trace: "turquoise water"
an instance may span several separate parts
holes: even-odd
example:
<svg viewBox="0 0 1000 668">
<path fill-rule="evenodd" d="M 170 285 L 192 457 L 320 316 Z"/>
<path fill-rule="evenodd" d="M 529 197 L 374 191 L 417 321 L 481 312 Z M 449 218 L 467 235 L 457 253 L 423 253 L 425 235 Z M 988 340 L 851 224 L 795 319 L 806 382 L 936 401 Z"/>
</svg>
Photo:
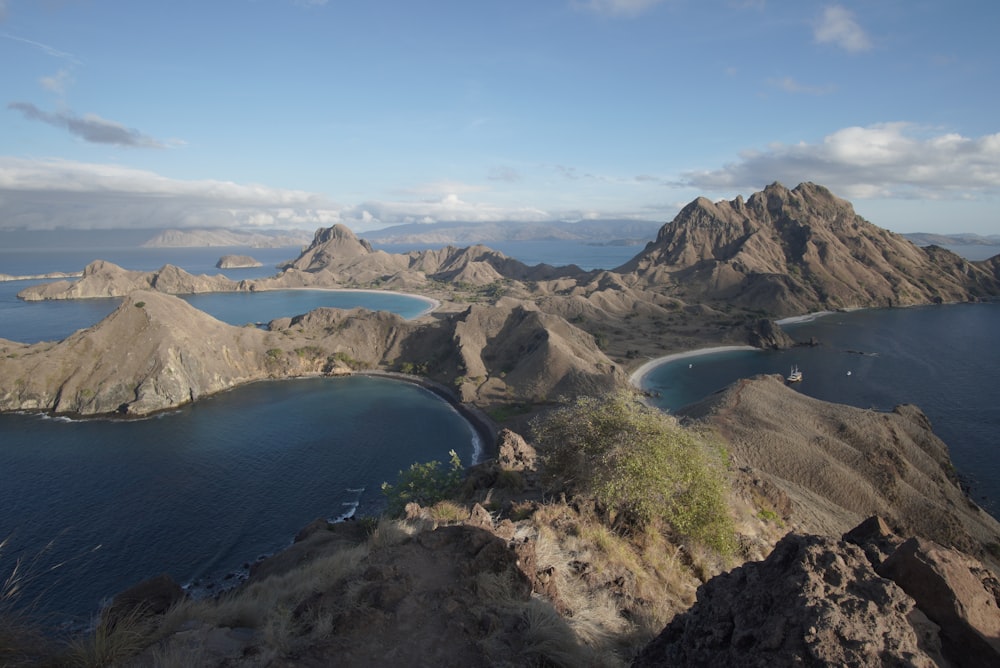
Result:
<svg viewBox="0 0 1000 668">
<path fill-rule="evenodd" d="M 141 421 L 88 420 L 72 422 L 35 415 L 0 414 L 0 536 L 12 539 L 0 562 L 0 574 L 6 576 L 17 557 L 32 561 L 28 572 L 39 577 L 26 587 L 21 600 L 58 619 L 83 619 L 97 611 L 101 601 L 141 580 L 166 571 L 180 583 L 195 583 L 195 588 L 224 583 L 231 574 L 245 572 L 245 564 L 286 546 L 298 530 L 317 517 L 336 519 L 353 513 L 376 514 L 382 505 L 381 481 L 395 481 L 398 471 L 417 461 L 446 460 L 453 447 L 465 463 L 473 462 L 480 444 L 469 424 L 447 403 L 417 386 L 384 379 L 353 377 L 338 379 L 309 379 L 258 383 L 211 397 L 179 410 Z"/>
<path fill-rule="evenodd" d="M 793 388 L 818 399 L 886 411 L 901 403 L 915 403 L 929 416 L 936 432 L 949 446 L 954 464 L 970 487 L 973 498 L 995 513 L 1000 510 L 1000 383 L 1000 346 L 996 345 L 1000 324 L 1000 303 L 934 306 L 902 309 L 878 309 L 835 314 L 784 327 L 796 341 L 816 337 L 822 344 L 816 347 L 799 347 L 784 351 L 746 351 L 719 353 L 679 360 L 660 366 L 646 376 L 642 387 L 660 394 L 654 401 L 662 408 L 673 411 L 705 397 L 738 379 L 763 373 L 787 375 L 792 365 L 798 365 L 805 378 Z"/>
</svg>

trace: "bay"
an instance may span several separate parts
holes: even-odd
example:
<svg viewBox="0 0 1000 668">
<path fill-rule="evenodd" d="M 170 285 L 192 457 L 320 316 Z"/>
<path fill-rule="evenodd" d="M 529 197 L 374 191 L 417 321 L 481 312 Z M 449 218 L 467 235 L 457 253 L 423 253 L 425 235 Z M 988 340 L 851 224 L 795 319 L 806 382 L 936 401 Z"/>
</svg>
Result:
<svg viewBox="0 0 1000 668">
<path fill-rule="evenodd" d="M 109 597 L 143 579 L 166 572 L 182 583 L 218 586 L 231 574 L 245 572 L 244 564 L 284 547 L 299 529 L 317 517 L 340 518 L 354 513 L 375 514 L 382 508 L 381 481 L 395 481 L 398 471 L 417 461 L 448 461 L 448 450 L 455 449 L 465 464 L 477 459 L 481 445 L 472 428 L 450 405 L 421 387 L 387 379 L 354 377 L 262 382 L 210 397 L 179 410 L 140 421 L 91 420 L 71 421 L 24 414 L 0 414 L 0 540 L 9 536 L 8 548 L 0 557 L 0 572 L 5 578 L 18 558 L 25 561 L 30 579 L 21 596 L 23 603 L 56 620 L 85 620 Z"/>
<path fill-rule="evenodd" d="M 1000 346 L 996 346 L 1000 323 L 1000 302 L 973 304 L 959 304 L 898 309 L 875 309 L 833 314 L 784 325 L 790 335 L 801 342 L 815 336 L 821 345 L 778 351 L 742 351 L 714 353 L 680 359 L 656 367 L 642 379 L 642 388 L 659 395 L 651 400 L 664 410 L 673 411 L 716 392 L 736 380 L 759 374 L 788 374 L 794 364 L 804 373 L 804 380 L 791 386 L 797 391 L 822 400 L 885 411 L 905 402 L 918 405 L 930 419 L 937 434 L 948 444 L 952 460 L 970 490 L 972 498 L 996 515 L 1000 509 L 1000 387 L 995 380 L 1000 374 Z"/>
</svg>

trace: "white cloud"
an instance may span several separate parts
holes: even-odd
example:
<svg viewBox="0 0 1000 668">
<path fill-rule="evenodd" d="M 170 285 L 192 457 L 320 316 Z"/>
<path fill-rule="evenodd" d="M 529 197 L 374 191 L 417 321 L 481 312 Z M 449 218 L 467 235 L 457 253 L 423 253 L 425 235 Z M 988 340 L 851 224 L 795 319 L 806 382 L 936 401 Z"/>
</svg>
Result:
<svg viewBox="0 0 1000 668">
<path fill-rule="evenodd" d="M 816 86 L 801 84 L 791 77 L 785 77 L 781 79 L 772 79 L 768 80 L 769 84 L 790 93 L 801 93 L 815 95 L 824 95 L 829 94 L 835 91 L 835 86 L 829 84 L 822 86 Z"/>
<path fill-rule="evenodd" d="M 817 24 L 814 30 L 814 39 L 821 44 L 833 44 L 849 52 L 854 53 L 869 50 L 872 46 L 871 41 L 864 29 L 856 22 L 853 13 L 839 5 L 832 5 L 825 9 L 821 19 Z"/>
<path fill-rule="evenodd" d="M 70 72 L 65 69 L 61 69 L 53 76 L 42 77 L 39 82 L 44 89 L 61 96 L 65 94 L 67 86 L 72 83 L 72 78 Z"/>
<path fill-rule="evenodd" d="M 662 0 L 579 0 L 573 2 L 575 7 L 610 16 L 633 17 L 642 13 L 663 1 Z"/>
<path fill-rule="evenodd" d="M 266 226 L 305 228 L 330 225 L 340 221 L 340 209 L 320 194 L 211 180 L 192 181 L 171 179 L 151 172 L 116 165 L 85 163 L 62 160 L 35 160 L 0 157 L 0 201 L 2 205 L 1 226 L 13 227 L 101 229 L 212 226 Z"/>
<path fill-rule="evenodd" d="M 740 160 L 716 170 L 684 173 L 682 181 L 684 185 L 711 191 L 753 190 L 777 180 L 792 185 L 804 181 L 812 181 L 829 187 L 849 198 L 874 198 L 878 197 L 935 199 L 960 198 L 1000 194 L 1000 133 L 974 138 L 967 138 L 955 133 L 931 135 L 918 126 L 903 121 L 862 127 L 848 127 L 828 135 L 819 143 L 775 144 L 762 151 L 747 151 L 740 156 Z"/>
</svg>

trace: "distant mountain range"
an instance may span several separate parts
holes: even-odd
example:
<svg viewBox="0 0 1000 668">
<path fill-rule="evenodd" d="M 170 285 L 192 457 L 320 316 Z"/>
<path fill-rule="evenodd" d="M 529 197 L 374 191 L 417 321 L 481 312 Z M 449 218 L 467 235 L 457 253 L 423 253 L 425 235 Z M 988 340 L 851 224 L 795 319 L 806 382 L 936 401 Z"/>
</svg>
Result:
<svg viewBox="0 0 1000 668">
<path fill-rule="evenodd" d="M 364 238 L 374 243 L 383 244 L 470 244 L 497 242 L 560 240 L 602 244 L 644 243 L 653 239 L 662 223 L 654 221 L 634 220 L 612 220 L 608 219 L 573 222 L 525 222 L 509 221 L 489 223 L 452 222 L 407 224 L 361 233 Z"/>
<path fill-rule="evenodd" d="M 907 233 L 902 235 L 918 246 L 936 245 L 941 246 L 968 246 L 975 245 L 1000 247 L 1000 235 L 983 236 L 971 233 L 962 233 L 949 235 L 932 233 Z"/>
</svg>

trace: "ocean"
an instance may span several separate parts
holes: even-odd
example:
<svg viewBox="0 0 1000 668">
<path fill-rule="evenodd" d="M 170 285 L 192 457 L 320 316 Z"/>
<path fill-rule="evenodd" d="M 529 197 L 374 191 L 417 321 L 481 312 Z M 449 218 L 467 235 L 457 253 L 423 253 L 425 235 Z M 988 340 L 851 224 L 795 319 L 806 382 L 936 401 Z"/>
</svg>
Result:
<svg viewBox="0 0 1000 668">
<path fill-rule="evenodd" d="M 930 419 L 936 433 L 948 444 L 952 459 L 973 499 L 996 515 L 1000 509 L 1000 390 L 996 380 L 1000 375 L 1000 346 L 996 345 L 1000 327 L 1000 302 L 889 309 L 875 309 L 829 314 L 783 326 L 797 342 L 815 337 L 821 345 L 778 351 L 743 351 L 721 352 L 676 360 L 655 368 L 644 377 L 642 387 L 658 395 L 651 400 L 666 411 L 676 411 L 723 388 L 738 379 L 761 374 L 788 374 L 794 365 L 802 371 L 804 380 L 791 386 L 797 391 L 818 399 L 884 411 L 904 403 L 917 404 Z"/>
<path fill-rule="evenodd" d="M 107 598 L 142 579 L 166 572 L 195 592 L 215 591 L 240 577 L 251 562 L 288 544 L 296 531 L 314 518 L 376 513 L 383 503 L 378 487 L 415 461 L 445 460 L 453 447 L 466 463 L 478 458 L 481 447 L 467 422 L 443 401 L 418 387 L 389 380 L 357 377 L 257 383 L 205 399 L 178 410 L 140 421 L 91 420 L 69 421 L 37 415 L 0 415 L 0 540 L 10 538 L 0 554 L 0 575 L 5 577 L 18 557 L 26 561 L 32 576 L 22 600 L 51 619 L 80 621 L 95 613 Z M 741 376 L 784 372 L 798 363 L 806 378 L 796 389 L 820 398 L 884 410 L 902 402 L 917 403 L 929 415 L 977 500 L 987 505 L 1000 498 L 998 359 L 995 335 L 1000 325 L 1000 304 L 977 304 L 836 314 L 788 327 L 796 339 L 816 335 L 824 345 L 774 353 L 744 353 L 700 357 L 661 367 L 649 376 L 669 411 L 704 396 Z M 107 259 L 129 269 L 152 270 L 169 262 L 193 273 L 223 273 L 235 279 L 272 275 L 276 263 L 295 257 L 299 249 L 124 249 L 0 250 L 0 273 L 20 275 L 58 271 L 79 271 L 93 259 Z M 24 303 L 14 297 L 30 281 L 0 282 L 0 338 L 30 341 L 58 338 L 95 323 L 114 308 L 118 300 Z M 235 324 L 261 321 L 314 307 L 340 293 L 305 291 L 294 295 L 279 293 L 204 295 L 190 300 L 201 308 L 234 309 L 216 316 Z M 643 246 L 598 246 L 561 242 L 510 242 L 497 248 L 527 263 L 576 264 L 584 269 L 613 268 L 633 257 Z M 263 268 L 219 271 L 213 267 L 220 254 L 250 254 L 265 263 Z M 365 306 L 367 293 L 353 293 Z"/>
</svg>

